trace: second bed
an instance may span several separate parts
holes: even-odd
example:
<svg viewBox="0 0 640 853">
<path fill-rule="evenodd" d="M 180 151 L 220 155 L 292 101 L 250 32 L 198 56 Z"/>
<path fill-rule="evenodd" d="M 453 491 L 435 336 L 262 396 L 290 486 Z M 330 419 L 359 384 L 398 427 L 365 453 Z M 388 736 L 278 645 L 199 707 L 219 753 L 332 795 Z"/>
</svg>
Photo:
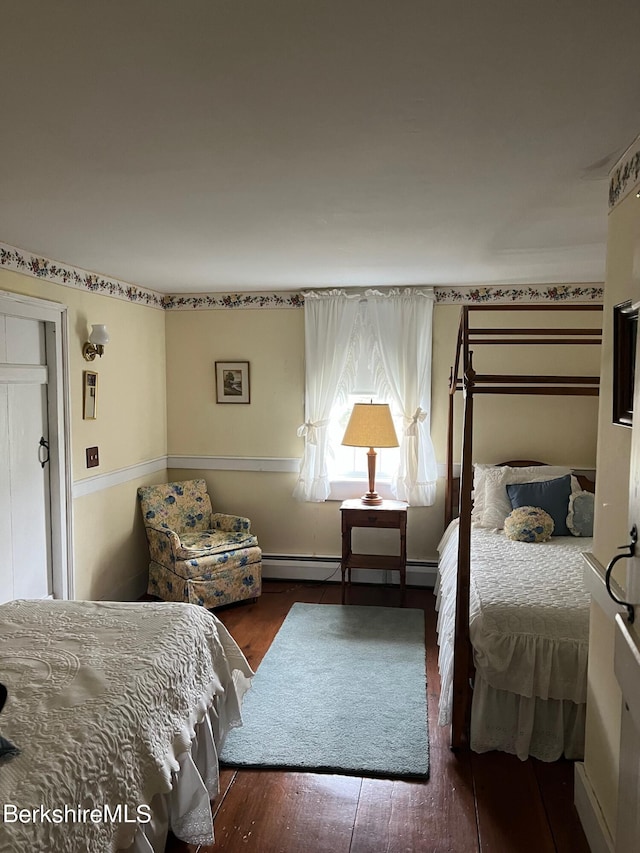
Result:
<svg viewBox="0 0 640 853">
<path fill-rule="evenodd" d="M 543 543 L 516 542 L 507 538 L 502 531 L 473 526 L 471 542 L 471 570 L 469 626 L 475 672 L 471 710 L 470 746 L 477 753 L 498 749 L 526 759 L 529 754 L 544 761 L 554 761 L 564 754 L 568 759 L 583 757 L 590 599 L 582 584 L 584 562 L 580 553 L 590 550 L 591 539 L 562 536 Z M 441 540 L 437 593 L 439 660 L 441 678 L 440 725 L 451 723 L 458 544 L 458 520 L 452 521 Z"/>
</svg>

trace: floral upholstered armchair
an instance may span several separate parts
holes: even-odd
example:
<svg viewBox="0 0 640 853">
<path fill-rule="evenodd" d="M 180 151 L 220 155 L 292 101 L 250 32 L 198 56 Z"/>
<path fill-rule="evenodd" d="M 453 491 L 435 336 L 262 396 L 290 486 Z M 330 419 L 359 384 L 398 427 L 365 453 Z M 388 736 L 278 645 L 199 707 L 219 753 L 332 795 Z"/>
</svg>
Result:
<svg viewBox="0 0 640 853">
<path fill-rule="evenodd" d="M 214 512 L 204 479 L 192 480 L 139 488 L 138 495 L 146 531 L 150 553 L 148 593 L 164 600 L 193 603 L 209 608 L 259 596 L 261 592 L 261 551 L 255 536 L 250 533 L 250 521 L 243 517 Z"/>
</svg>

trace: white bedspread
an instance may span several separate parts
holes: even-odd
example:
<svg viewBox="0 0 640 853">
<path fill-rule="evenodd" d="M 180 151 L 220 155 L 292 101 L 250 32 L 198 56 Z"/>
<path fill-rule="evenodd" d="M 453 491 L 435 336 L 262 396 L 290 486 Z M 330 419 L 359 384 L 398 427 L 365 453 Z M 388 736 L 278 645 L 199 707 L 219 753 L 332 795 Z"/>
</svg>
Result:
<svg viewBox="0 0 640 853">
<path fill-rule="evenodd" d="M 470 633 L 476 669 L 484 683 L 497 690 L 508 691 L 528 698 L 570 700 L 575 703 L 585 703 L 590 599 L 582 584 L 583 564 L 581 552 L 590 550 L 592 539 L 576 537 L 556 537 L 545 543 L 522 543 L 509 540 L 502 532 L 472 527 L 472 562 L 470 597 Z M 450 724 L 453 671 L 453 644 L 455 613 L 458 525 L 456 520 L 448 528 L 439 546 L 438 605 L 439 660 L 442 685 L 439 721 L 442 725 Z"/>
<path fill-rule="evenodd" d="M 156 795 L 168 793 L 175 786 L 176 774 L 196 751 L 195 729 L 213 718 L 218 747 L 230 727 L 241 725 L 240 704 L 252 673 L 244 656 L 221 622 L 204 608 L 178 603 L 151 603 L 15 601 L 0 606 L 0 680 L 8 686 L 9 698 L 0 719 L 0 732 L 21 748 L 23 754 L 0 767 L 0 806 L 7 817 L 6 804 L 33 811 L 35 821 L 0 821 L 0 851 L 49 851 L 59 853 L 102 853 L 130 846 L 145 821 L 145 809 Z M 191 825 L 183 819 L 180 829 L 190 843 L 213 843 L 211 824 L 195 808 Z M 99 810 L 80 819 L 71 811 L 63 824 L 42 816 L 42 809 Z M 128 822 L 110 819 L 117 806 L 128 809 Z M 210 796 L 217 785 L 217 765 L 214 778 L 206 780 Z"/>
</svg>

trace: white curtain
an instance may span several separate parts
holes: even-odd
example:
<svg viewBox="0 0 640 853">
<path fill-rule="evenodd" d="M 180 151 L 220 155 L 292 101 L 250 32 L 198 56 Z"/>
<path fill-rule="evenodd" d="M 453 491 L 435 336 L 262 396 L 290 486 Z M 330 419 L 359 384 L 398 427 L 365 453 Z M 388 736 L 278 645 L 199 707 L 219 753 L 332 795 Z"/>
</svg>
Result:
<svg viewBox="0 0 640 853">
<path fill-rule="evenodd" d="M 293 494 L 298 500 L 320 502 L 326 500 L 330 492 L 327 468 L 327 429 L 332 408 L 335 402 L 346 391 L 347 378 L 354 367 L 355 332 L 359 306 L 360 296 L 349 296 L 343 291 L 333 291 L 305 293 L 305 422 L 298 430 L 298 435 L 306 438 L 299 477 Z"/>
<path fill-rule="evenodd" d="M 398 436 L 400 444 L 400 467 L 392 482 L 392 492 L 396 498 L 415 506 L 433 505 L 436 495 L 437 465 L 430 433 L 432 331 L 434 296 L 432 288 L 407 288 L 403 290 L 395 289 L 384 293 L 372 290 L 366 292 L 368 318 L 372 328 L 373 350 L 372 354 L 378 393 L 390 400 L 392 412 L 402 417 L 404 427 L 402 435 Z"/>
</svg>

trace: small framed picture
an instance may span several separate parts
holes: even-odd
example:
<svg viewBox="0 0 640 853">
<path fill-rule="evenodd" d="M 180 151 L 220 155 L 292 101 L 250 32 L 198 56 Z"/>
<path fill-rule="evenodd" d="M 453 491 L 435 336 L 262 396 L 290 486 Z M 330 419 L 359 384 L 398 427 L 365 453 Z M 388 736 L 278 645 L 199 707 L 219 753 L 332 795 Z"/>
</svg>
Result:
<svg viewBox="0 0 640 853">
<path fill-rule="evenodd" d="M 249 366 L 249 361 L 243 361 L 225 362 L 215 361 L 216 385 L 216 403 L 229 403 L 246 404 L 250 403 Z"/>
<path fill-rule="evenodd" d="M 97 419 L 97 391 L 98 373 L 91 371 L 83 371 L 83 419 Z"/>
</svg>

